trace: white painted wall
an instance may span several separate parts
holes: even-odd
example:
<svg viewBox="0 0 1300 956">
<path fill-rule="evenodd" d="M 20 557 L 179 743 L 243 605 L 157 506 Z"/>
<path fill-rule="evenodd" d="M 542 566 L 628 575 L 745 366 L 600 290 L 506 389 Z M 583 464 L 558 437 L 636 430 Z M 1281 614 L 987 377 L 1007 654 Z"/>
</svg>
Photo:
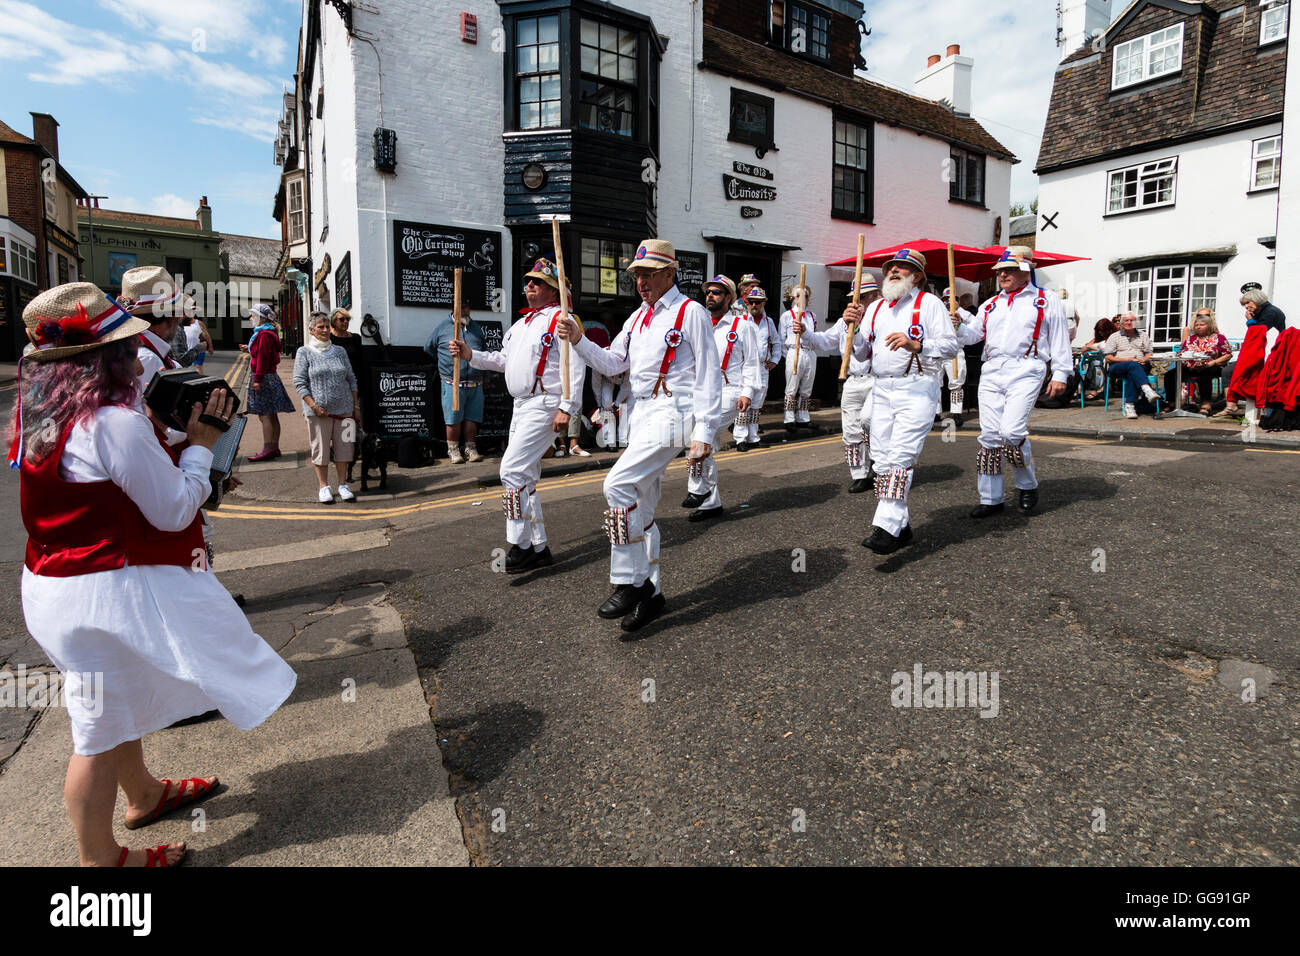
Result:
<svg viewBox="0 0 1300 956">
<path fill-rule="evenodd" d="M 695 68 L 699 61 L 702 15 L 698 4 L 655 4 L 655 27 L 672 38 L 661 68 L 662 107 L 658 222 L 661 236 L 683 249 L 710 251 L 710 272 L 717 265 L 704 234 L 800 246 L 800 250 L 785 253 L 782 266 L 786 281 L 797 280 L 800 264 L 806 264 L 812 310 L 825 315 L 828 282 L 852 280 L 852 269 L 829 269 L 823 264 L 855 254 L 858 232 L 865 233 L 867 250 L 924 237 L 979 246 L 992 245 L 995 218 L 1003 218 L 1003 242 L 1008 225 L 1011 163 L 990 158 L 987 163 L 986 192 L 990 208 L 985 210 L 949 201 L 948 142 L 879 123 L 875 124 L 875 224 L 831 219 L 833 115 L 829 106 Z M 775 98 L 775 134 L 778 150 L 758 160 L 752 147 L 726 140 L 732 87 Z M 725 199 L 721 175 L 732 172 L 733 160 L 759 165 L 773 171 L 777 201 L 744 203 Z M 740 206 L 752 205 L 765 210 L 759 219 L 741 220 Z M 695 133 L 693 168 L 690 162 L 692 127 Z"/>
<path fill-rule="evenodd" d="M 1278 216 L 1277 231 L 1277 268 L 1271 297 L 1288 316 L 1288 324 L 1294 325 L 1300 317 L 1300 270 L 1295 267 L 1300 261 L 1300 194 L 1300 172 L 1296 172 L 1296 164 L 1300 159 L 1300 43 L 1292 40 L 1288 52 L 1287 76 L 1285 92 L 1282 182 L 1279 199 L 1279 210 L 1285 210 L 1290 214 Z M 1300 37 L 1300 20 L 1293 9 L 1291 25 L 1292 37 Z"/>
<path fill-rule="evenodd" d="M 1248 193 L 1252 141 L 1278 133 L 1281 124 L 1271 124 L 1240 132 L 1040 176 L 1039 211 L 1048 218 L 1058 213 L 1057 228 L 1044 231 L 1040 220 L 1037 247 L 1044 250 L 1092 257 L 1091 261 L 1066 264 L 1039 272 L 1040 279 L 1047 288 L 1067 288 L 1081 318 L 1077 341 L 1088 341 L 1095 319 L 1119 312 L 1121 283 L 1107 268 L 1113 259 L 1167 253 L 1175 259 L 1187 251 L 1236 245 L 1238 254 L 1222 266 L 1216 312 L 1221 332 L 1232 339 L 1245 336 L 1245 317 L 1239 303 L 1241 284 L 1257 280 L 1267 287 L 1272 275 L 1271 253 L 1256 240 L 1275 234 L 1277 216 L 1278 190 Z M 1179 158 L 1175 206 L 1106 217 L 1108 171 L 1172 156 Z"/>
</svg>

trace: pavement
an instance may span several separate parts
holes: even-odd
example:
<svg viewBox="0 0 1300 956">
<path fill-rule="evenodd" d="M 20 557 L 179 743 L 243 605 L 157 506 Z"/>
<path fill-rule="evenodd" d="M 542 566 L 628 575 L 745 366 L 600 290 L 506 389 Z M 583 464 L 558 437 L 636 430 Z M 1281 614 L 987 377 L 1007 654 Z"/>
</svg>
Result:
<svg viewBox="0 0 1300 956">
<path fill-rule="evenodd" d="M 1036 514 L 972 522 L 976 426 L 935 426 L 918 469 L 911 507 L 917 543 L 885 559 L 862 549 L 875 500 L 848 494 L 835 408 L 815 412 L 825 431 L 792 442 L 769 415 L 766 448 L 718 453 L 728 517 L 717 523 L 686 522 L 684 461 L 670 464 L 657 517 L 663 534 L 664 617 L 632 636 L 593 613 L 609 591 L 600 481 L 614 454 L 548 464 L 541 485 L 555 566 L 522 576 L 497 574 L 504 543 L 493 483 L 499 462 L 390 471 L 388 491 L 349 505 L 317 505 L 301 415 L 284 415 L 281 468 L 243 467 L 244 487 L 215 513 L 217 572 L 226 588 L 246 594 L 250 623 L 295 667 L 300 685 L 281 711 L 247 734 L 218 719 L 150 734 L 145 753 L 159 775 L 219 774 L 229 788 L 202 805 L 204 816 L 178 815 L 130 837 L 133 846 L 187 839 L 193 865 L 426 863 L 431 864 L 1300 864 L 1295 761 L 1300 752 L 1300 653 L 1293 638 L 1300 492 L 1295 442 L 1194 419 L 1130 421 L 1094 409 L 1036 410 L 1032 426 L 1043 497 Z M 72 863 L 76 851 L 60 793 L 71 741 L 61 709 L 0 707 L 0 863 Z M 0 530 L 0 670 L 53 670 L 24 630 L 18 588 L 24 535 L 15 517 Z M 898 688 L 916 669 L 998 677 L 997 704 L 899 699 Z M 0 482 L 0 501 L 17 516 L 17 481 Z M 244 450 L 260 448 L 260 426 L 250 424 Z"/>
</svg>

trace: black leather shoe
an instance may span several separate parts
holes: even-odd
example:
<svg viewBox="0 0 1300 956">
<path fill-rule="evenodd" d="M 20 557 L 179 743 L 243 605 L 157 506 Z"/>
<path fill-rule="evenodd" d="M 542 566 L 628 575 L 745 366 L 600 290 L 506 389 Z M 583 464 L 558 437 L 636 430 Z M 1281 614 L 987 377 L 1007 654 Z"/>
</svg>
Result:
<svg viewBox="0 0 1300 956">
<path fill-rule="evenodd" d="M 861 543 L 877 554 L 885 555 L 892 554 L 902 546 L 901 536 L 894 536 L 878 526 L 873 526 L 872 535 Z"/>
<path fill-rule="evenodd" d="M 707 495 L 693 493 L 689 493 L 681 504 L 681 508 L 697 508 L 707 499 Z"/>
<path fill-rule="evenodd" d="M 1031 489 L 1027 490 L 1020 490 L 1019 495 L 1019 510 L 1023 513 L 1029 513 L 1035 508 L 1038 502 L 1038 493 L 1037 489 Z"/>
<path fill-rule="evenodd" d="M 818 424 L 811 422 L 807 422 L 805 423 L 800 423 L 799 428 L 811 434 L 818 434 L 822 432 L 822 428 Z"/>
<path fill-rule="evenodd" d="M 785 428 L 786 432 L 790 433 L 794 433 L 797 428 L 797 424 L 793 422 L 788 422 L 790 423 L 785 423 Z"/>
<path fill-rule="evenodd" d="M 553 556 L 548 547 L 544 547 L 539 550 L 531 548 L 521 552 L 521 557 L 515 565 L 511 566 L 508 555 L 507 560 L 507 574 L 521 573 L 540 567 L 553 565 Z"/>
<path fill-rule="evenodd" d="M 959 430 L 964 424 L 964 418 L 962 413 L 954 413 L 949 416 Z"/>
<path fill-rule="evenodd" d="M 752 446 L 747 443 L 738 441 L 735 446 L 736 450 L 740 452 L 745 452 L 749 450 Z"/>
<path fill-rule="evenodd" d="M 524 565 L 533 557 L 533 551 L 531 546 L 525 549 L 517 545 L 513 545 L 505 557 L 505 571 L 508 573 L 515 573 L 524 569 Z"/>
<path fill-rule="evenodd" d="M 903 528 L 898 537 L 899 545 L 900 547 L 905 546 L 913 542 L 914 536 L 909 524 Z"/>
<path fill-rule="evenodd" d="M 974 519 L 984 519 L 1002 513 L 1005 508 L 1004 502 L 994 504 L 981 504 L 971 511 L 969 516 Z"/>
<path fill-rule="evenodd" d="M 693 522 L 699 522 L 711 520 L 723 517 L 725 512 L 723 508 L 720 506 L 715 508 L 698 510 L 688 516 L 688 521 Z"/>
<path fill-rule="evenodd" d="M 629 632 L 635 631 L 643 627 L 661 615 L 667 602 L 662 594 L 657 594 L 639 601 L 633 610 L 623 618 L 620 625 L 623 630 Z"/>
<path fill-rule="evenodd" d="M 648 581 L 639 587 L 627 584 L 617 586 L 614 592 L 600 607 L 597 612 L 600 617 L 608 619 L 621 618 L 630 613 L 635 607 L 638 602 L 653 595 L 653 584 Z"/>
<path fill-rule="evenodd" d="M 872 478 L 868 477 L 854 480 L 849 489 L 849 494 L 858 494 L 873 490 L 874 484 Z"/>
</svg>

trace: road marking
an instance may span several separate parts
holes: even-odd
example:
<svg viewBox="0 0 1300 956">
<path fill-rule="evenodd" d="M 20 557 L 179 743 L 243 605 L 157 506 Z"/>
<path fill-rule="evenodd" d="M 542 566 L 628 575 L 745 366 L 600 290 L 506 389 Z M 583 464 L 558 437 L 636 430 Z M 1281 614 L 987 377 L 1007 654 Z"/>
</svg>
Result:
<svg viewBox="0 0 1300 956">
<path fill-rule="evenodd" d="M 382 529 L 371 529 L 365 531 L 319 537 L 303 541 L 226 553 L 221 551 L 214 568 L 219 571 L 235 571 L 293 562 L 302 560 L 387 547 L 390 543 L 387 533 Z"/>
<path fill-rule="evenodd" d="M 226 380 L 231 387 L 232 391 L 237 393 L 244 387 L 243 379 L 247 374 L 249 370 L 249 359 L 248 354 L 241 352 L 235 361 Z"/>
</svg>

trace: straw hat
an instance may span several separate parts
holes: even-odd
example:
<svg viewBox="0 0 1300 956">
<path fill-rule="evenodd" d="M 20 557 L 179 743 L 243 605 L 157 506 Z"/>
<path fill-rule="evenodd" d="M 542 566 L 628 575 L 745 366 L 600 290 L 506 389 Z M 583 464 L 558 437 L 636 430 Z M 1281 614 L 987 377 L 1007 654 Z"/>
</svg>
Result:
<svg viewBox="0 0 1300 956">
<path fill-rule="evenodd" d="M 767 296 L 763 289 L 757 287 L 750 290 L 745 296 L 746 301 L 767 301 Z"/>
<path fill-rule="evenodd" d="M 656 271 L 666 268 L 675 267 L 679 264 L 675 257 L 675 250 L 671 243 L 656 239 L 646 239 L 639 245 L 633 260 L 628 266 L 626 271 L 641 269 L 649 271 Z"/>
<path fill-rule="evenodd" d="M 702 284 L 701 288 L 704 292 L 711 286 L 716 286 L 722 289 L 734 299 L 737 294 L 736 285 L 729 277 L 719 274 Z"/>
<path fill-rule="evenodd" d="M 1012 246 L 1005 249 L 998 261 L 993 267 L 995 272 L 1000 270 L 1007 269 L 1029 272 L 1033 269 L 1032 250 L 1025 246 Z"/>
<path fill-rule="evenodd" d="M 525 278 L 537 278 L 557 291 L 559 290 L 558 271 L 554 262 L 545 258 L 541 258 L 535 261 L 532 271 L 525 274 Z M 565 276 L 566 285 L 571 288 L 573 283 Z"/>
<path fill-rule="evenodd" d="M 192 298 L 183 292 L 163 266 L 142 266 L 127 271 L 122 275 L 121 292 L 117 301 L 132 315 L 146 317 L 152 322 L 157 322 L 179 315 L 195 315 L 195 304 Z"/>
<path fill-rule="evenodd" d="M 878 282 L 874 279 L 865 276 L 858 287 L 859 295 L 864 295 L 877 293 L 880 291 Z"/>
<path fill-rule="evenodd" d="M 882 273 L 888 273 L 892 264 L 899 263 L 918 271 L 923 275 L 927 272 L 927 261 L 925 255 L 919 251 L 907 248 L 901 248 L 889 259 L 884 262 L 882 268 Z"/>
<path fill-rule="evenodd" d="M 23 320 L 33 347 L 25 357 L 33 361 L 43 362 L 65 358 L 112 342 L 130 338 L 149 328 L 148 320 L 134 317 L 92 283 L 76 282 L 58 286 L 37 296 L 24 309 Z"/>
</svg>

